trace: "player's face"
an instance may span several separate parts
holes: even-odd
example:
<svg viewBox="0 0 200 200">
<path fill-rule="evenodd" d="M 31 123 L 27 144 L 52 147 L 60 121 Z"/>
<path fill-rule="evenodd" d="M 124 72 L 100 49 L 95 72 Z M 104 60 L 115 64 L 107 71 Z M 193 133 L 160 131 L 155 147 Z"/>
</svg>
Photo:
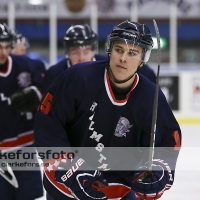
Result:
<svg viewBox="0 0 200 200">
<path fill-rule="evenodd" d="M 115 78 L 119 81 L 124 80 L 130 76 L 134 74 L 138 67 L 143 62 L 141 61 L 142 55 L 142 48 L 138 46 L 132 45 L 134 44 L 127 43 L 120 41 L 116 41 L 113 46 L 110 57 L 110 67 Z"/>
<path fill-rule="evenodd" d="M 26 53 L 26 47 L 23 41 L 18 41 L 15 45 L 13 49 L 12 50 L 12 54 L 17 55 L 25 55 Z"/>
<path fill-rule="evenodd" d="M 6 61 L 11 51 L 11 43 L 9 42 L 0 42 L 0 64 L 4 64 Z"/>
<path fill-rule="evenodd" d="M 70 47 L 68 52 L 68 56 L 70 60 L 72 65 L 82 62 L 92 61 L 92 59 L 94 56 L 94 52 L 91 48 L 91 46 L 82 46 L 80 47 Z"/>
</svg>

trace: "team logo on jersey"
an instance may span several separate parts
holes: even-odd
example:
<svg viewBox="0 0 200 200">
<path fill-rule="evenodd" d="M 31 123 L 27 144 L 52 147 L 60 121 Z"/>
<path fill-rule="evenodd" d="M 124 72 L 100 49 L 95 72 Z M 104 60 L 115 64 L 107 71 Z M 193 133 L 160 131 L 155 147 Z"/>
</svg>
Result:
<svg viewBox="0 0 200 200">
<path fill-rule="evenodd" d="M 124 137 L 122 136 L 126 137 L 126 132 L 127 134 L 130 130 L 129 129 L 133 126 L 131 125 L 130 124 L 129 120 L 124 117 L 120 117 L 120 118 L 117 124 L 117 127 L 116 127 L 114 135 L 118 137 Z"/>
<path fill-rule="evenodd" d="M 21 87 L 26 87 L 30 85 L 31 83 L 31 74 L 27 72 L 23 72 L 19 74 L 17 78 L 18 79 L 18 83 L 20 86 Z"/>
</svg>

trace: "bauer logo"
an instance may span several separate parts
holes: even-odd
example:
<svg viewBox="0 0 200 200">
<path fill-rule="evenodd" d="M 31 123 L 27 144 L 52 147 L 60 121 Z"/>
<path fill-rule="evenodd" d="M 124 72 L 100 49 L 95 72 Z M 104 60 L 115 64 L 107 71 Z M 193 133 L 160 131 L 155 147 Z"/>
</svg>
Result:
<svg viewBox="0 0 200 200">
<path fill-rule="evenodd" d="M 136 38 L 136 35 L 130 34 L 132 33 L 123 32 L 122 35 L 125 35 Z"/>
<path fill-rule="evenodd" d="M 64 182 L 74 174 L 80 167 L 85 161 L 81 158 L 66 172 L 61 178 L 61 180 Z"/>
<path fill-rule="evenodd" d="M 122 136 L 126 137 L 126 132 L 127 134 L 130 130 L 129 129 L 133 126 L 131 125 L 130 124 L 129 120 L 124 117 L 120 117 L 120 118 L 117 124 L 114 135 L 118 137 L 124 137 Z"/>
</svg>

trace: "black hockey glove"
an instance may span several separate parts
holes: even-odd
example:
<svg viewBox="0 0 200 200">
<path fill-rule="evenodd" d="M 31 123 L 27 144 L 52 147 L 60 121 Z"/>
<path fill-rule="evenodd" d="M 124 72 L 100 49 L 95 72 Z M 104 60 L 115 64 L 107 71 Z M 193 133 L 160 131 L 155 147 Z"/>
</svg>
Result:
<svg viewBox="0 0 200 200">
<path fill-rule="evenodd" d="M 31 86 L 22 89 L 18 91 L 11 96 L 11 105 L 16 111 L 23 112 L 27 112 L 32 111 L 37 108 L 39 104 L 42 97 L 41 93 L 40 92 L 37 87 L 33 86 Z"/>
<path fill-rule="evenodd" d="M 66 158 L 61 159 L 53 159 L 47 162 L 44 169 L 45 170 L 44 179 L 43 183 L 45 188 L 52 198 L 62 200 L 70 199 L 71 198 L 83 200 L 92 200 L 97 199 L 102 200 L 100 199 L 106 200 L 107 198 L 105 194 L 96 190 L 93 186 L 93 184 L 98 185 L 98 187 L 106 188 L 109 184 L 107 182 L 99 171 L 92 168 L 81 158 L 77 158 L 72 161 Z"/>
<path fill-rule="evenodd" d="M 148 162 L 144 164 L 146 165 L 141 167 L 136 172 L 133 179 L 133 184 L 132 188 L 135 192 L 137 196 L 143 199 L 148 200 L 153 200 L 158 199 L 163 195 L 164 191 L 170 189 L 171 186 L 173 182 L 173 177 L 171 173 L 171 171 L 167 163 L 165 163 L 161 160 L 157 159 L 154 159 L 153 162 L 152 171 L 152 175 L 150 176 L 145 176 L 146 173 L 148 169 L 147 166 Z"/>
</svg>

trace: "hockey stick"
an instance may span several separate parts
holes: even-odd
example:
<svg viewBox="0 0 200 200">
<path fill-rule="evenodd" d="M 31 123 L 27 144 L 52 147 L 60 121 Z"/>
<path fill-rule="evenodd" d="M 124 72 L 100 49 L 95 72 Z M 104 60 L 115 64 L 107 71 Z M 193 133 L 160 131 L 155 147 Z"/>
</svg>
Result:
<svg viewBox="0 0 200 200">
<path fill-rule="evenodd" d="M 148 170 L 147 175 L 151 175 L 152 173 L 152 168 L 154 153 L 155 142 L 156 126 L 157 117 L 158 101 L 159 82 L 159 76 L 160 68 L 161 56 L 160 39 L 160 35 L 159 30 L 157 24 L 155 20 L 153 20 L 153 22 L 156 34 L 158 50 L 157 54 L 158 62 L 157 74 L 156 81 L 156 85 L 154 97 L 153 111 L 152 118 L 151 132 L 150 145 L 149 155 Z"/>
<path fill-rule="evenodd" d="M 16 178 L 13 172 L 11 167 L 10 167 L 8 163 L 6 163 L 7 171 L 4 171 L 1 167 L 0 170 L 0 175 L 5 179 L 13 186 L 16 188 L 18 188 L 18 183 Z"/>
</svg>

